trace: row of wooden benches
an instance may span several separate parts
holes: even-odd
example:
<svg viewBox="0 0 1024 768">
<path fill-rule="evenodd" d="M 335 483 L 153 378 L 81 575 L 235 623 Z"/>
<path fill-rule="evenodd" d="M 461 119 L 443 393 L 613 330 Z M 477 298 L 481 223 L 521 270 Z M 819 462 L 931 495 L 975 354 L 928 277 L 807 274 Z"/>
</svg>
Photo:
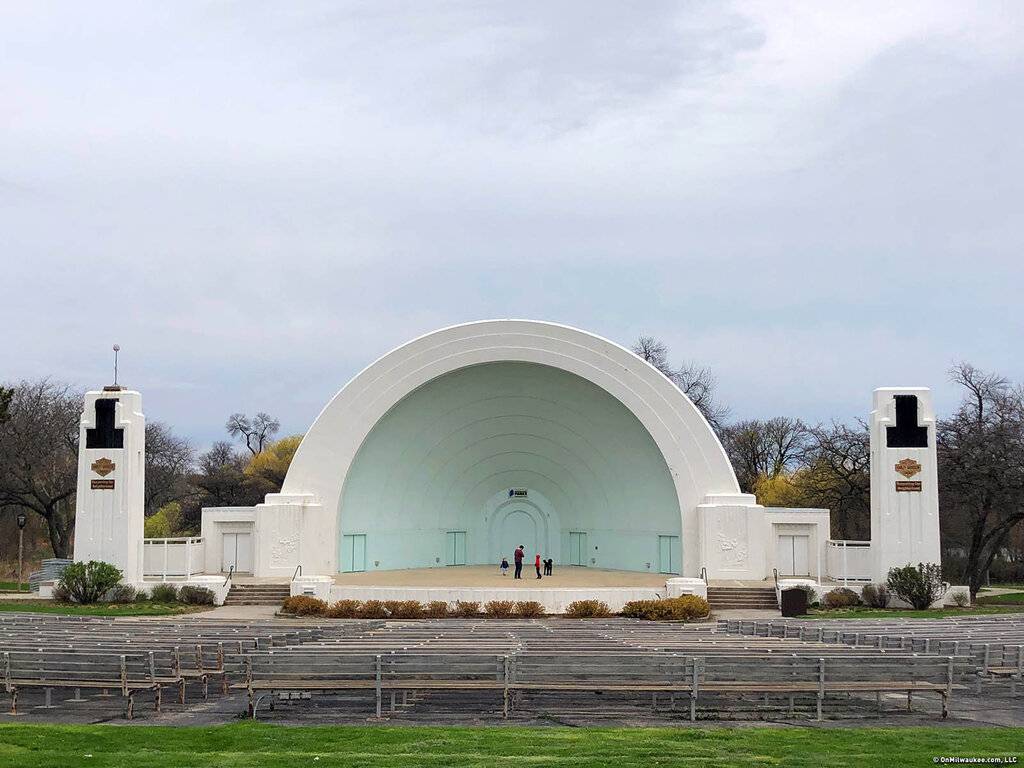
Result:
<svg viewBox="0 0 1024 768">
<path fill-rule="evenodd" d="M 872 622 L 844 622 L 819 625 L 815 622 L 759 621 L 730 621 L 721 623 L 725 631 L 758 637 L 799 640 L 855 648 L 870 648 L 874 650 L 971 657 L 976 668 L 978 681 L 1009 680 L 1011 693 L 1016 693 L 1018 685 L 1024 680 L 1024 623 L 1017 619 L 986 621 L 973 620 L 946 622 L 931 620 L 925 625 L 904 622 L 888 624 Z"/>
<path fill-rule="evenodd" d="M 883 693 L 907 694 L 909 704 L 916 692 L 934 693 L 941 699 L 941 715 L 946 718 L 953 690 L 969 672 L 968 658 L 921 656 L 860 656 L 818 657 L 793 655 L 788 657 L 683 655 L 672 653 L 522 653 L 518 654 L 426 653 L 358 654 L 298 648 L 285 651 L 247 654 L 245 681 L 231 686 L 248 694 L 250 716 L 255 718 L 263 696 L 297 692 L 373 691 L 376 717 L 382 714 L 382 697 L 388 692 L 392 711 L 398 694 L 429 691 L 493 691 L 501 694 L 503 716 L 507 717 L 521 693 L 588 692 L 650 694 L 656 707 L 658 694 L 688 697 L 691 720 L 696 718 L 698 702 L 702 695 L 785 697 L 810 697 L 815 700 L 817 717 L 821 720 L 823 703 L 827 694 L 875 694 L 878 701 Z"/>
</svg>

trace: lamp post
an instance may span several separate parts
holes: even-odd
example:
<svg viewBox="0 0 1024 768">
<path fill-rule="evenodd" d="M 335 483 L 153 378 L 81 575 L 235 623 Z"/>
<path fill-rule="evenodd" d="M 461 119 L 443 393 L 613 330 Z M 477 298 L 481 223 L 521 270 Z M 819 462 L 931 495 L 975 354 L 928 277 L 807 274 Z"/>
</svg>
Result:
<svg viewBox="0 0 1024 768">
<path fill-rule="evenodd" d="M 19 531 L 18 558 L 18 591 L 20 592 L 22 583 L 23 567 L 23 542 L 24 528 L 27 522 L 27 517 L 25 513 L 21 512 L 17 514 L 16 519 Z"/>
</svg>

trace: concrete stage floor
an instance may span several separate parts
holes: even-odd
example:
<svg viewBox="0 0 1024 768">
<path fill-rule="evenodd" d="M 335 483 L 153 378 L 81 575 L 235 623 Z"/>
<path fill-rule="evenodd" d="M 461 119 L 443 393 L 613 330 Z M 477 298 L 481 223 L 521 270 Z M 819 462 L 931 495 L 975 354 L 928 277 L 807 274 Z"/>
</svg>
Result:
<svg viewBox="0 0 1024 768">
<path fill-rule="evenodd" d="M 514 566 L 510 563 L 509 575 L 503 577 L 496 566 L 453 566 L 417 569 L 389 570 L 376 570 L 354 573 L 340 573 L 335 578 L 335 585 L 351 587 L 363 586 L 386 587 L 397 587 L 517 589 L 547 589 L 593 587 L 625 587 L 662 588 L 671 575 L 555 565 L 553 575 L 538 580 L 532 562 L 524 566 L 521 581 L 513 578 Z"/>
</svg>

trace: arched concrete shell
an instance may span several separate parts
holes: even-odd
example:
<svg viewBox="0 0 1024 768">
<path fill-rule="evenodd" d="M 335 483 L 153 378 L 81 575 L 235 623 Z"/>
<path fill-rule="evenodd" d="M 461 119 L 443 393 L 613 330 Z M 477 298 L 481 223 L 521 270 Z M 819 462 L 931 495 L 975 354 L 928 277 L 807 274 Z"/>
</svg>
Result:
<svg viewBox="0 0 1024 768">
<path fill-rule="evenodd" d="M 361 445 L 378 421 L 411 392 L 440 376 L 470 366 L 501 361 L 529 362 L 572 372 L 605 390 L 630 410 L 650 434 L 664 458 L 673 481 L 682 515 L 683 559 L 688 568 L 699 561 L 696 508 L 707 496 L 740 493 L 732 467 L 717 437 L 700 412 L 678 388 L 652 366 L 623 347 L 591 333 L 555 323 L 526 320 L 488 320 L 452 326 L 419 337 L 391 351 L 359 373 L 327 404 L 303 439 L 285 479 L 281 495 L 310 494 L 322 507 L 318 523 L 323 539 L 337 542 L 337 519 L 346 477 Z"/>
</svg>

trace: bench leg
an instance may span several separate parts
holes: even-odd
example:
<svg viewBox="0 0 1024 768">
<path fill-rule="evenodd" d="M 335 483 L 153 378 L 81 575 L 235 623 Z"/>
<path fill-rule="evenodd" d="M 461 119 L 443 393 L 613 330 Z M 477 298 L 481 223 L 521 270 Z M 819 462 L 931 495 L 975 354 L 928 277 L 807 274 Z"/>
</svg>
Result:
<svg viewBox="0 0 1024 768">
<path fill-rule="evenodd" d="M 255 701 L 255 695 L 253 689 L 249 687 L 248 692 L 248 714 L 251 719 L 255 720 L 256 716 Z"/>
<path fill-rule="evenodd" d="M 402 693 L 402 705 L 405 706 L 408 704 L 408 690 L 403 690 Z"/>
<path fill-rule="evenodd" d="M 204 700 L 208 700 L 209 694 L 209 677 L 205 673 L 202 677 L 203 689 L 203 694 Z"/>
<path fill-rule="evenodd" d="M 52 688 L 44 688 L 44 704 L 36 708 L 47 709 L 58 708 L 52 704 Z"/>
<path fill-rule="evenodd" d="M 390 693 L 390 711 L 392 714 L 395 712 L 396 698 L 396 694 L 393 689 Z"/>
<path fill-rule="evenodd" d="M 126 707 L 125 716 L 127 720 L 133 720 L 134 704 L 134 691 L 129 691 L 126 697 Z"/>
<path fill-rule="evenodd" d="M 110 698 L 112 695 L 107 688 L 103 688 L 99 694 L 96 694 L 95 698 Z"/>
<path fill-rule="evenodd" d="M 85 703 L 86 699 L 82 698 L 80 688 L 74 688 L 74 697 L 66 700 L 65 701 L 69 703 Z"/>
<path fill-rule="evenodd" d="M 222 686 L 222 694 L 227 695 L 229 691 L 228 681 L 227 678 L 226 671 L 221 673 Z"/>
<path fill-rule="evenodd" d="M 652 692 L 652 702 L 651 700 L 652 711 L 657 711 L 657 694 L 656 692 Z"/>
<path fill-rule="evenodd" d="M 907 698 L 907 711 L 912 711 L 913 691 L 908 691 Z"/>
<path fill-rule="evenodd" d="M 186 683 L 183 677 L 179 682 L 180 687 L 179 698 L 179 703 L 184 705 L 186 701 Z"/>
<path fill-rule="evenodd" d="M 155 691 L 155 710 L 158 714 L 161 710 L 162 700 L 162 686 L 157 684 Z"/>
<path fill-rule="evenodd" d="M 13 688 L 11 691 L 11 708 L 9 714 L 15 716 L 19 714 L 17 710 L 18 692 L 18 688 Z"/>
<path fill-rule="evenodd" d="M 691 692 L 689 701 L 690 711 L 690 721 L 695 723 L 696 709 L 696 698 Z"/>
<path fill-rule="evenodd" d="M 503 718 L 507 719 L 509 715 L 509 691 L 507 687 L 503 689 Z"/>
<path fill-rule="evenodd" d="M 822 720 L 822 698 L 818 696 L 816 706 L 816 712 L 817 720 L 820 721 Z"/>
<path fill-rule="evenodd" d="M 948 717 L 949 711 L 949 695 L 945 692 L 941 692 L 942 706 L 942 718 L 945 719 Z"/>
</svg>

